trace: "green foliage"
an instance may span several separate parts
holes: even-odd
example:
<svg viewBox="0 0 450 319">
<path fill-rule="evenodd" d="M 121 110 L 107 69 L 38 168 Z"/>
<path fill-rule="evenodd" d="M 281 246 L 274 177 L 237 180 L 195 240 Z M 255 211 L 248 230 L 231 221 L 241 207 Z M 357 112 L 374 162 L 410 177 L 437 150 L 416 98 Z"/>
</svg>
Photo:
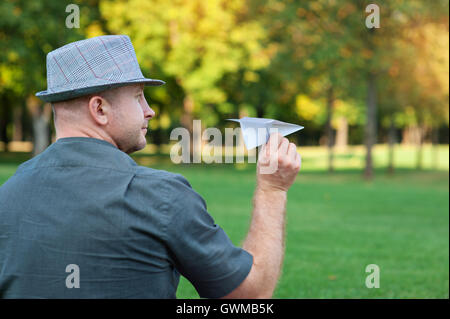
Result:
<svg viewBox="0 0 450 319">
<path fill-rule="evenodd" d="M 145 89 L 151 103 L 159 111 L 152 124 L 154 128 L 161 129 L 180 125 L 180 119 L 187 113 L 212 125 L 220 127 L 226 126 L 225 118 L 247 115 L 271 117 L 307 125 L 310 134 L 318 141 L 326 121 L 327 93 L 331 87 L 336 98 L 333 120 L 344 116 L 350 125 L 364 125 L 368 74 L 376 75 L 379 111 L 378 116 L 383 128 L 393 115 L 400 126 L 407 126 L 415 124 L 436 127 L 449 122 L 448 103 L 448 1 L 438 0 L 429 3 L 418 0 L 398 0 L 379 3 L 381 28 L 368 30 L 365 25 L 365 8 L 370 1 L 326 0 L 305 1 L 255 0 L 244 1 L 238 0 L 173 0 L 169 1 L 145 0 L 26 1 L 22 0 L 8 0 L 0 2 L 0 95 L 7 96 L 6 100 L 24 104 L 27 97 L 46 87 L 45 57 L 48 52 L 69 42 L 102 34 L 128 34 L 132 40 L 145 75 L 166 80 L 167 86 Z M 80 5 L 81 21 L 80 29 L 65 28 L 66 7 L 70 2 Z M 299 108 L 300 99 L 312 102 Z"/>
<path fill-rule="evenodd" d="M 247 17 L 245 1 L 223 1 L 219 0 L 205 1 L 198 0 L 190 1 L 113 1 L 105 0 L 99 4 L 104 18 L 115 17 L 108 20 L 107 26 L 114 33 L 126 33 L 132 38 L 140 63 L 146 73 L 163 78 L 180 86 L 184 93 L 191 98 L 194 104 L 194 114 L 203 119 L 208 104 L 222 105 L 221 110 L 229 98 L 218 82 L 226 75 L 244 70 L 251 72 L 267 66 L 269 61 L 261 45 L 266 33 L 261 26 Z M 170 102 L 180 105 L 180 100 Z M 216 125 L 218 121 L 208 121 Z"/>
<path fill-rule="evenodd" d="M 0 92 L 7 89 L 24 99 L 29 95 L 46 88 L 46 54 L 50 51 L 59 47 L 69 42 L 81 39 L 82 35 L 81 31 L 86 26 L 81 22 L 80 29 L 69 29 L 65 27 L 65 21 L 67 14 L 65 10 L 66 6 L 77 1 L 54 1 L 50 0 L 36 1 L 14 0 L 16 1 L 1 1 L 0 6 L 0 51 L 8 53 L 0 55 Z"/>
</svg>

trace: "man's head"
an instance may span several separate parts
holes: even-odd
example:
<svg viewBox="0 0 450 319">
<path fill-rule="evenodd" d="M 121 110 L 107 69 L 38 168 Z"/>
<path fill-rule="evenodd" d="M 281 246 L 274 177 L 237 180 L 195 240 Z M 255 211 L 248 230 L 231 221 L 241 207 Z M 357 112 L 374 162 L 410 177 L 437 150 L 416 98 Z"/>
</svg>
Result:
<svg viewBox="0 0 450 319">
<path fill-rule="evenodd" d="M 149 106 L 143 94 L 144 84 L 134 84 L 119 87 L 98 93 L 96 93 L 61 102 L 55 102 L 52 104 L 54 112 L 55 126 L 57 138 L 75 136 L 87 136 L 106 140 L 116 146 L 121 150 L 127 153 L 131 153 L 140 150 L 145 147 L 146 143 L 145 137 L 149 120 L 156 114 Z"/>
<path fill-rule="evenodd" d="M 143 86 L 159 86 L 166 83 L 161 80 L 144 77 L 140 69 L 133 46 L 129 37 L 125 35 L 105 35 L 70 43 L 48 53 L 47 58 L 47 90 L 35 94 L 44 101 L 52 103 L 54 113 L 57 138 L 68 137 L 91 137 L 106 140 L 125 152 L 130 153 L 142 149 L 146 145 L 145 135 L 148 122 L 155 114 L 147 103 L 143 94 Z"/>
</svg>

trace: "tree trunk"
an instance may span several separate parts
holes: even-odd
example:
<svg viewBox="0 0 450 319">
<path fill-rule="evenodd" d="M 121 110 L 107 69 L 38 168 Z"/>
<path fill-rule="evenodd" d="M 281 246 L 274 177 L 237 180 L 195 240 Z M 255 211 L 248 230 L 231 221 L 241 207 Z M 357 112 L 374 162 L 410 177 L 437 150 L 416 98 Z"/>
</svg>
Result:
<svg viewBox="0 0 450 319">
<path fill-rule="evenodd" d="M 332 125 L 332 121 L 334 105 L 334 94 L 333 89 L 331 86 L 328 91 L 327 102 L 327 108 L 326 131 L 327 140 L 328 154 L 328 171 L 333 173 L 334 169 L 334 141 Z"/>
<path fill-rule="evenodd" d="M 404 127 L 402 131 L 402 142 L 401 140 L 402 145 L 407 145 L 411 144 L 411 130 L 410 126 L 406 126 L 408 127 Z"/>
<path fill-rule="evenodd" d="M 22 141 L 23 139 L 23 131 L 22 118 L 23 112 L 22 105 L 20 105 L 13 108 L 13 122 L 14 126 L 13 135 L 12 141 Z"/>
<path fill-rule="evenodd" d="M 366 160 L 366 164 L 364 173 L 364 177 L 369 180 L 373 178 L 373 171 L 372 148 L 375 143 L 376 139 L 376 109 L 377 105 L 376 86 L 376 77 L 374 73 L 369 73 L 368 78 L 367 104 L 367 115 L 365 131 Z"/>
<path fill-rule="evenodd" d="M 415 125 L 410 125 L 403 130 L 403 134 L 402 143 L 404 145 L 418 145 L 420 140 L 420 127 L 419 127 Z"/>
<path fill-rule="evenodd" d="M 432 165 L 433 169 L 437 170 L 439 166 L 439 128 L 436 128 L 432 130 Z"/>
<path fill-rule="evenodd" d="M 395 124 L 394 118 L 395 117 L 391 116 L 389 129 L 388 138 L 389 151 L 388 152 L 388 173 L 392 175 L 393 174 L 395 169 L 394 166 L 394 148 L 396 143 Z"/>
<path fill-rule="evenodd" d="M 160 105 L 159 112 L 160 113 L 156 115 L 159 119 L 159 124 L 160 124 L 157 129 L 151 130 L 153 129 L 148 130 L 151 132 L 147 136 L 147 141 L 153 141 L 153 142 L 156 147 L 156 151 L 158 154 L 161 150 L 161 145 L 163 144 L 164 140 L 164 136 L 163 132 L 164 130 L 161 126 L 161 116 L 163 113 L 163 109 Z"/>
<path fill-rule="evenodd" d="M 184 97 L 183 104 L 183 114 L 181 118 L 181 125 L 189 131 L 189 136 L 191 137 L 189 141 L 189 150 L 191 158 L 194 153 L 194 146 L 193 139 L 195 138 L 193 135 L 193 118 L 192 114 L 194 107 L 194 102 L 190 95 L 188 94 Z"/>
<path fill-rule="evenodd" d="M 419 126 L 418 129 L 418 141 L 417 146 L 416 165 L 416 169 L 418 170 L 422 170 L 423 166 L 423 146 L 424 132 L 424 128 L 421 126 Z"/>
<path fill-rule="evenodd" d="M 4 144 L 4 151 L 8 153 L 9 135 L 8 137 L 7 127 L 9 123 L 10 119 L 10 107 L 8 98 L 6 95 L 2 95 L 2 98 L 0 108 L 0 139 Z"/>
<path fill-rule="evenodd" d="M 342 115 L 339 119 L 339 121 L 338 128 L 336 134 L 336 142 L 335 146 L 340 149 L 345 150 L 347 150 L 346 149 L 348 145 L 348 123 L 347 119 L 343 116 Z"/>
<path fill-rule="evenodd" d="M 51 105 L 47 103 L 42 106 L 39 100 L 33 96 L 32 96 L 27 99 L 27 107 L 30 112 L 32 116 L 33 130 L 34 143 L 33 144 L 33 156 L 37 155 L 44 151 L 49 145 L 50 141 L 50 135 L 49 124 L 51 116 Z"/>
<path fill-rule="evenodd" d="M 49 144 L 49 140 L 48 123 L 49 123 L 43 114 L 40 115 L 36 117 L 33 117 L 33 127 L 34 141 L 33 156 L 35 156 L 39 154 L 45 150 L 48 146 Z"/>
<path fill-rule="evenodd" d="M 260 118 L 264 118 L 264 106 L 261 104 L 259 104 L 256 109 L 256 114 L 257 112 L 256 116 Z"/>
<path fill-rule="evenodd" d="M 183 101 L 183 114 L 181 118 L 181 124 L 191 133 L 192 133 L 193 125 L 192 110 L 193 112 L 194 104 L 192 98 L 188 95 L 186 95 Z"/>
</svg>

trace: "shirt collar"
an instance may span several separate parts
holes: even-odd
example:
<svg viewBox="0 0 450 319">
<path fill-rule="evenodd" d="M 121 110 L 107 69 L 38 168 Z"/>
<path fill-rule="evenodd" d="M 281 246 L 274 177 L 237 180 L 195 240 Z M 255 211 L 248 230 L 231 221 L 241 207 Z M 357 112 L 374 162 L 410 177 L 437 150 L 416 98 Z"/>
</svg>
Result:
<svg viewBox="0 0 450 319">
<path fill-rule="evenodd" d="M 104 140 L 88 137 L 67 137 L 59 139 L 48 148 L 48 152 L 42 153 L 46 158 L 46 162 L 56 165 L 75 165 L 111 168 L 113 169 L 122 170 L 126 169 L 131 166 L 137 166 L 137 164 L 129 155 L 122 151 L 112 144 Z M 44 153 L 48 153 L 47 157 Z"/>
</svg>

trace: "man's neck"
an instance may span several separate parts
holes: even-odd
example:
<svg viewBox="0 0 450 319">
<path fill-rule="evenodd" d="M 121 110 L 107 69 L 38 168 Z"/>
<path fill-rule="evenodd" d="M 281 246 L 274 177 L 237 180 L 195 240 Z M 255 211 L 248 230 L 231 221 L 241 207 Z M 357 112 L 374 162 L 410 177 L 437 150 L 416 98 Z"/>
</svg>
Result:
<svg viewBox="0 0 450 319">
<path fill-rule="evenodd" d="M 94 138 L 107 141 L 108 142 L 116 147 L 118 147 L 117 145 L 111 137 L 106 134 L 101 132 L 97 132 L 93 130 L 85 129 L 76 130 L 72 129 L 64 129 L 66 130 L 58 131 L 57 129 L 56 136 L 56 140 L 61 139 L 59 138 L 74 137 L 87 137 Z"/>
</svg>

